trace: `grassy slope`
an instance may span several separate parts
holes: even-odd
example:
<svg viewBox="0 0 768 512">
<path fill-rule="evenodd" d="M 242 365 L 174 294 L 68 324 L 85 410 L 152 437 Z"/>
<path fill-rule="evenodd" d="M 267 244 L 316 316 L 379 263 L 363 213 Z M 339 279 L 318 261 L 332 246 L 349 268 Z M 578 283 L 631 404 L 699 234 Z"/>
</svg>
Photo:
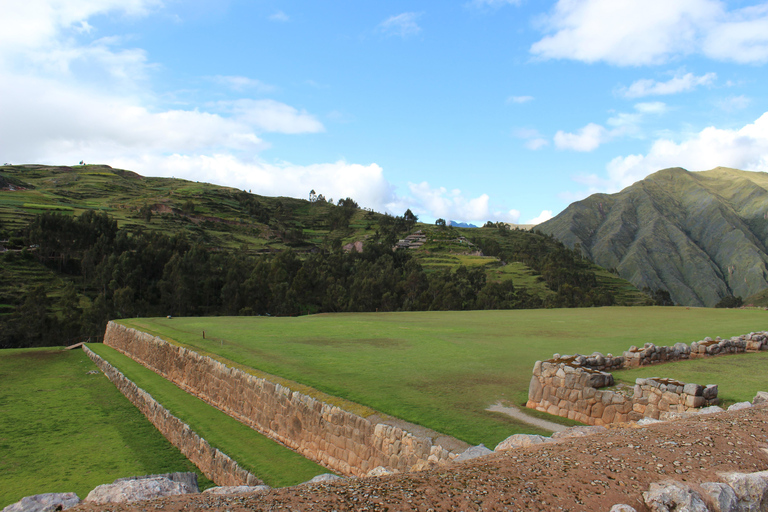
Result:
<svg viewBox="0 0 768 512">
<path fill-rule="evenodd" d="M 0 190 L 0 227 L 10 231 L 20 229 L 38 213 L 46 211 L 77 215 L 88 209 L 106 211 L 117 220 L 121 228 L 158 231 L 169 235 L 180 232 L 213 248 L 239 249 L 245 247 L 252 251 L 283 250 L 291 246 L 300 251 L 323 244 L 327 237 L 339 237 L 343 243 L 361 240 L 374 233 L 379 215 L 360 210 L 352 217 L 349 230 L 330 232 L 327 217 L 333 206 L 296 199 L 252 196 L 266 211 L 270 220 L 266 224 L 251 216 L 236 198 L 237 189 L 171 178 L 152 178 L 104 166 L 89 165 L 69 167 L 33 166 L 0 166 L 0 175 L 30 186 L 27 190 Z M 430 242 L 414 254 L 427 270 L 454 269 L 460 265 L 485 267 L 489 280 L 512 279 L 517 287 L 525 287 L 529 293 L 544 298 L 553 294 L 522 262 L 499 267 L 497 258 L 468 255 L 473 249 L 464 244 L 445 242 Z M 501 237 L 495 228 L 439 230 L 421 223 L 419 228 L 427 231 L 431 238 L 450 239 L 458 236 L 491 238 L 505 246 L 520 237 L 532 236 L 525 232 L 513 230 L 508 237 Z M 14 305 L 12 298 L 21 296 L 33 283 L 9 265 L 0 277 L 0 315 Z M 624 281 L 595 266 L 599 282 L 611 290 L 621 304 L 640 304 L 647 298 Z M 65 282 L 38 262 L 29 261 L 24 263 L 37 282 L 47 283 L 50 288 L 60 288 Z M 305 240 L 297 242 L 285 238 L 285 231 L 303 230 Z M 139 210 L 147 205 L 155 211 L 149 223 L 141 216 Z M 184 214 L 183 205 L 190 200 L 196 204 L 194 214 Z"/>
<path fill-rule="evenodd" d="M 327 469 L 280 445 L 197 398 L 187 393 L 160 376 L 117 351 L 102 344 L 88 344 L 90 348 L 120 370 L 124 375 L 150 394 L 168 410 L 187 424 L 209 443 L 234 459 L 242 466 L 263 480 L 269 485 L 275 487 L 294 485 L 304 482 L 319 474 L 328 473 Z"/>
<path fill-rule="evenodd" d="M 617 268 L 621 276 L 640 287 L 668 289 L 675 301 L 681 304 L 713 306 L 721 298 L 730 294 L 745 297 L 768 287 L 766 277 L 768 221 L 764 216 L 764 205 L 768 197 L 768 174 L 720 168 L 696 174 L 677 168 L 660 171 L 616 194 L 597 194 L 571 205 L 562 213 L 537 228 L 553 235 L 571 247 L 578 242 L 589 252 L 594 261 L 607 268 Z"/>
<path fill-rule="evenodd" d="M 0 485 L 0 509 L 26 496 L 46 492 L 76 492 L 82 499 L 97 485 L 108 483 L 119 477 L 180 471 L 196 471 L 202 488 L 213 485 L 135 409 L 102 374 L 88 375 L 87 371 L 98 369 L 81 350 L 63 351 L 57 349 L 4 350 L 0 359 Z"/>
<path fill-rule="evenodd" d="M 587 309 L 355 314 L 332 314 L 293 318 L 191 318 L 122 320 L 123 324 L 151 332 L 252 367 L 293 380 L 398 417 L 450 434 L 469 442 L 493 445 L 514 432 L 536 432 L 527 426 L 483 410 L 500 399 L 520 403 L 525 401 L 533 363 L 539 359 L 549 359 L 553 353 L 590 353 L 596 350 L 618 354 L 633 345 L 651 342 L 661 345 L 695 341 L 707 336 L 729 336 L 766 328 L 765 312 L 758 310 L 723 310 L 675 308 L 616 308 Z M 201 330 L 208 336 L 223 340 L 222 344 L 202 339 Z"/>
</svg>

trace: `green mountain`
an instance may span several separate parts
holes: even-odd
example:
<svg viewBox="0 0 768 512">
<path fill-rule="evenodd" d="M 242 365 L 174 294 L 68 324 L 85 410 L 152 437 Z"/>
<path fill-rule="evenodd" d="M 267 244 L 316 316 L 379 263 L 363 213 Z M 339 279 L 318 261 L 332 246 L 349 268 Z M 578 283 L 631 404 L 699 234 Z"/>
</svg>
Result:
<svg viewBox="0 0 768 512">
<path fill-rule="evenodd" d="M 696 306 L 713 306 L 722 298 L 733 295 L 745 298 L 768 288 L 768 250 L 768 174 L 719 167 L 709 171 L 690 172 L 678 167 L 659 171 L 615 194 L 596 194 L 572 204 L 558 216 L 538 226 L 538 230 L 552 235 L 569 247 L 579 249 L 597 264 L 609 269 L 616 269 L 619 275 L 640 288 L 667 290 L 676 304 Z"/>
</svg>

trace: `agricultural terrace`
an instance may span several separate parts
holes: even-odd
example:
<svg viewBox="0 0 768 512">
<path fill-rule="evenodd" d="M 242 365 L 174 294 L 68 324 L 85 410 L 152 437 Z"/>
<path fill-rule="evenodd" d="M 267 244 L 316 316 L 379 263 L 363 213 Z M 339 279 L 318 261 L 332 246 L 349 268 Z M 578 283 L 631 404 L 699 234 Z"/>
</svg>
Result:
<svg viewBox="0 0 768 512">
<path fill-rule="evenodd" d="M 197 472 L 201 489 L 214 485 L 207 478 L 155 429 L 153 425 L 128 401 L 81 350 L 65 351 L 54 349 L 4 349 L 0 358 L 0 492 L 0 509 L 26 496 L 46 492 L 75 492 L 82 498 L 96 486 L 126 476 L 183 471 Z"/>
<path fill-rule="evenodd" d="M 567 354 L 600 352 L 619 354 L 631 346 L 651 342 L 660 345 L 697 341 L 707 336 L 731 336 L 767 328 L 768 316 L 764 310 L 732 310 L 676 307 L 610 308 L 581 309 L 389 313 L 328 314 L 297 317 L 160 318 L 120 320 L 122 324 L 148 332 L 232 364 L 244 365 L 436 430 L 475 444 L 493 445 L 515 432 L 538 433 L 537 429 L 485 409 L 497 401 L 524 404 L 534 362 L 552 357 L 553 353 Z M 695 379 L 719 384 L 721 397 L 739 397 L 742 390 L 741 379 L 713 379 Z M 753 384 L 768 390 L 768 373 L 755 371 L 759 382 Z"/>
</svg>

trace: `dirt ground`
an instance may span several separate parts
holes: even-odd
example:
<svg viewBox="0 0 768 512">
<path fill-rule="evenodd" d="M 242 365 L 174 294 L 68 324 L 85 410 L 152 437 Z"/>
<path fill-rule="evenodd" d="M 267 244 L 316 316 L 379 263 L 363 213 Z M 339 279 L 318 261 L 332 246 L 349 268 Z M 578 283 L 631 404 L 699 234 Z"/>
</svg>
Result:
<svg viewBox="0 0 768 512">
<path fill-rule="evenodd" d="M 488 510 L 607 511 L 615 504 L 624 503 L 644 512 L 641 493 L 653 482 L 671 479 L 697 486 L 700 482 L 719 481 L 718 473 L 731 471 L 748 472 L 768 470 L 768 407 L 762 406 L 731 413 L 721 413 L 668 423 L 660 423 L 642 427 L 613 428 L 587 437 L 572 438 L 492 455 L 471 461 L 443 466 L 427 471 L 374 478 L 353 479 L 333 484 L 306 485 L 272 490 L 264 494 L 222 496 L 190 495 L 124 505 L 78 506 L 71 511 L 157 511 L 178 512 L 192 510 L 221 511 L 292 511 L 333 510 L 340 511 L 459 510 L 463 511 Z"/>
</svg>

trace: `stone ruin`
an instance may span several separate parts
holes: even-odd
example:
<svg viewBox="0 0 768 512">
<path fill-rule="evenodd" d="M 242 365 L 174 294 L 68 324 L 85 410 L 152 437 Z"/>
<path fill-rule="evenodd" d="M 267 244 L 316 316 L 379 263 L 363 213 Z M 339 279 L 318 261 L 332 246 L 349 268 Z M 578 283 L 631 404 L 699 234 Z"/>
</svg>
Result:
<svg viewBox="0 0 768 512">
<path fill-rule="evenodd" d="M 707 338 L 690 344 L 678 343 L 673 346 L 658 346 L 648 342 L 641 348 L 633 346 L 621 356 L 606 355 L 596 352 L 588 356 L 577 354 L 570 356 L 554 355 L 551 360 L 535 362 L 530 385 L 527 407 L 592 425 L 600 425 L 639 420 L 645 417 L 656 419 L 668 419 L 696 411 L 719 403 L 717 386 L 678 382 L 670 379 L 659 378 L 637 379 L 632 395 L 622 390 L 599 389 L 615 385 L 611 371 L 667 362 L 720 355 L 768 350 L 768 332 L 756 332 L 723 340 Z"/>
</svg>

